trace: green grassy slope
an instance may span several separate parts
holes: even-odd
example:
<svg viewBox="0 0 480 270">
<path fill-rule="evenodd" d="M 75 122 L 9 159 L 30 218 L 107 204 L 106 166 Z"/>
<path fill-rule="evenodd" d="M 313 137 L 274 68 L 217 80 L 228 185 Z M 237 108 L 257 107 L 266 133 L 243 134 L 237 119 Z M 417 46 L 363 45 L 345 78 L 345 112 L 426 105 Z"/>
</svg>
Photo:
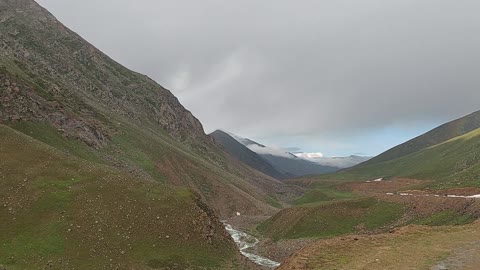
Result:
<svg viewBox="0 0 480 270">
<path fill-rule="evenodd" d="M 49 267 L 56 269 L 76 268 L 80 269 L 119 268 L 142 269 L 166 267 L 205 267 L 222 268 L 238 260 L 235 246 L 225 233 L 222 225 L 209 209 L 188 189 L 168 187 L 157 183 L 140 180 L 111 167 L 97 164 L 71 156 L 4 126 L 0 125 L 0 216 L 0 264 L 10 269 L 35 269 Z"/>
<path fill-rule="evenodd" d="M 258 188 L 266 180 L 253 172 L 231 163 L 227 158 L 222 159 L 222 153 L 217 153 L 216 157 L 220 166 L 202 158 L 186 146 L 175 141 L 167 135 L 159 134 L 153 131 L 139 129 L 127 123 L 122 124 L 120 133 L 112 137 L 109 145 L 101 149 L 94 149 L 76 140 L 65 138 L 47 124 L 23 121 L 9 124 L 15 129 L 31 136 L 70 155 L 91 161 L 103 164 L 113 165 L 130 174 L 145 180 L 155 181 L 163 184 L 190 188 L 199 193 L 205 201 L 223 217 L 228 216 L 238 211 L 245 214 L 257 214 L 272 213 L 279 204 L 272 204 L 271 198 L 276 194 L 276 181 L 272 183 L 273 187 Z M 270 190 L 271 194 L 264 192 Z"/>
<path fill-rule="evenodd" d="M 480 127 L 480 111 L 478 111 L 442 125 L 422 135 L 412 139 L 389 150 L 367 161 L 358 167 L 376 164 L 402 157 L 421 150 L 441 143 L 456 137 L 470 132 Z"/>
<path fill-rule="evenodd" d="M 332 182 L 334 183 L 328 182 L 317 182 L 308 186 L 308 188 L 304 194 L 294 200 L 294 205 L 302 205 L 314 203 L 320 203 L 336 201 L 348 200 L 357 197 L 359 197 L 351 192 L 343 190 L 339 190 L 337 187 L 338 183 Z"/>
<path fill-rule="evenodd" d="M 383 177 L 404 177 L 433 180 L 432 187 L 438 188 L 457 187 L 480 186 L 480 128 L 466 134 L 452 139 L 440 144 L 425 149 L 397 159 L 376 164 L 362 166 L 354 168 L 334 174 L 318 177 L 325 179 L 364 180 L 373 179 Z"/>
<path fill-rule="evenodd" d="M 376 164 L 358 166 L 351 169 L 328 175 L 321 175 L 314 178 L 292 180 L 292 183 L 303 184 L 309 187 L 306 193 L 294 201 L 298 206 L 283 210 L 278 213 L 257 228 L 267 236 L 276 239 L 284 239 L 308 237 L 328 237 L 367 230 L 375 230 L 393 223 L 401 218 L 406 209 L 402 205 L 380 201 L 370 198 L 354 198 L 359 196 L 339 188 L 344 182 L 372 180 L 379 178 L 387 178 L 401 177 L 430 180 L 417 187 L 439 189 L 457 187 L 480 187 L 480 128 L 465 134 L 405 156 Z M 472 222 L 476 218 L 475 214 L 449 209 L 440 209 L 428 214 L 412 215 L 409 222 L 426 225 L 456 225 Z"/>
<path fill-rule="evenodd" d="M 260 225 L 257 229 L 263 234 L 275 240 L 284 239 L 290 239 L 310 237 L 319 238 L 331 237 L 339 235 L 357 232 L 367 231 L 379 229 L 392 223 L 403 215 L 403 205 L 379 201 L 373 198 L 360 198 L 357 199 L 316 204 L 312 204 L 284 209 Z"/>
</svg>

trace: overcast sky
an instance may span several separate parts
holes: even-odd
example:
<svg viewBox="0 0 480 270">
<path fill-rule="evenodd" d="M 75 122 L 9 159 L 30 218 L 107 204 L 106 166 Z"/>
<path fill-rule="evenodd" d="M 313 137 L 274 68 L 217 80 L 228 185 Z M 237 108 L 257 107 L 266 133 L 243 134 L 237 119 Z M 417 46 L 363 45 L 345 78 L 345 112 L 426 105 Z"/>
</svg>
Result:
<svg viewBox="0 0 480 270">
<path fill-rule="evenodd" d="M 148 75 L 173 92 L 187 109 L 191 110 L 202 122 L 207 133 L 219 128 L 266 143 L 282 147 L 297 147 L 304 151 L 322 152 L 328 155 L 376 154 L 442 123 L 480 109 L 480 0 L 301 0 L 244 0 L 240 1 L 188 0 L 39 0 L 38 2 L 51 11 L 58 19 L 116 60 L 134 70 Z"/>
</svg>

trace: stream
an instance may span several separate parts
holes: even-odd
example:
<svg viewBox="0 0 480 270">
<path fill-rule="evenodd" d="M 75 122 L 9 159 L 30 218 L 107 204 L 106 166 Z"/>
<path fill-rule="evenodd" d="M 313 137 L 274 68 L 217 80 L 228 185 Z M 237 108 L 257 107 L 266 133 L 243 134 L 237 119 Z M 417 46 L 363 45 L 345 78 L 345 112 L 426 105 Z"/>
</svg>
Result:
<svg viewBox="0 0 480 270">
<path fill-rule="evenodd" d="M 230 225 L 226 223 L 224 223 L 226 230 L 230 234 L 232 238 L 239 248 L 242 255 L 243 255 L 253 262 L 261 266 L 268 267 L 273 269 L 279 266 L 281 264 L 279 263 L 264 257 L 251 253 L 247 252 L 248 249 L 254 247 L 259 241 L 258 239 L 250 235 L 235 229 Z"/>
</svg>

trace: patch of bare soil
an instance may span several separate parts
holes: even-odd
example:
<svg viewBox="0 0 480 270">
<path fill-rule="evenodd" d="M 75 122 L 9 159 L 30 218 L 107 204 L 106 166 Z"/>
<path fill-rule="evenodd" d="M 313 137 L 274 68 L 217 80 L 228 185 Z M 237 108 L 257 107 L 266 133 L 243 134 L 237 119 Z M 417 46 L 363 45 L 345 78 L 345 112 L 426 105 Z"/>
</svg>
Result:
<svg viewBox="0 0 480 270">
<path fill-rule="evenodd" d="M 480 194 L 480 188 L 459 188 L 434 191 L 430 190 L 419 190 L 414 188 L 422 185 L 426 181 L 413 179 L 392 179 L 392 180 L 373 182 L 349 183 L 342 186 L 342 188 L 353 192 L 360 195 L 373 196 L 385 201 L 404 204 L 409 208 L 406 216 L 402 219 L 398 225 L 402 225 L 401 222 L 411 220 L 416 218 L 423 217 L 439 212 L 448 210 L 463 214 L 469 214 L 475 217 L 480 217 L 480 200 L 471 198 L 457 198 L 447 197 L 447 195 L 469 196 L 471 195 Z"/>
<path fill-rule="evenodd" d="M 455 249 L 450 256 L 449 256 L 444 260 L 438 263 L 431 268 L 431 270 L 454 270 L 458 269 L 467 270 L 475 270 L 479 269 L 480 261 L 480 241 L 473 241 L 473 242 Z"/>
<path fill-rule="evenodd" d="M 339 187 L 345 190 L 349 190 L 360 193 L 379 193 L 396 192 L 401 190 L 410 189 L 428 182 L 424 180 L 411 179 L 405 178 L 396 178 L 389 180 L 384 180 L 376 182 L 375 181 L 363 182 L 357 182 L 347 183 Z"/>
<path fill-rule="evenodd" d="M 317 240 L 313 239 L 308 239 L 304 238 L 302 239 L 286 239 L 275 242 L 270 239 L 266 239 L 257 244 L 256 249 L 256 253 L 262 256 L 267 257 L 279 262 L 283 262 L 292 255 L 299 250 L 310 244 L 314 243 Z"/>
</svg>

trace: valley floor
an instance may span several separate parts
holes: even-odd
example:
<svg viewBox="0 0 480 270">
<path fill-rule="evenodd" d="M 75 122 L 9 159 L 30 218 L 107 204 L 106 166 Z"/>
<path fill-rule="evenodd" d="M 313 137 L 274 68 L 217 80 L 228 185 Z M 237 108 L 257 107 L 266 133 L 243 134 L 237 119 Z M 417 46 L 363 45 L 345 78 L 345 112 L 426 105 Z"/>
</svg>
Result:
<svg viewBox="0 0 480 270">
<path fill-rule="evenodd" d="M 278 269 L 430 269 L 434 270 L 449 269 L 478 269 L 480 262 L 480 221 L 476 221 L 480 214 L 480 199 L 475 195 L 480 194 L 480 189 L 472 187 L 435 190 L 422 188 L 430 181 L 410 179 L 392 179 L 388 180 L 356 182 L 339 184 L 334 187 L 321 187 L 308 193 L 298 201 L 307 202 L 284 210 L 258 227 L 266 226 L 269 237 L 281 236 L 276 239 L 265 238 L 257 247 L 257 253 L 282 262 Z M 378 212 L 383 215 L 400 207 L 402 213 L 382 225 L 368 229 L 364 226 L 372 220 L 362 218 L 372 214 L 376 206 L 375 201 L 381 205 L 386 203 L 396 207 L 386 208 L 387 212 Z M 361 223 L 345 231 L 336 231 L 337 225 L 351 222 L 352 217 L 362 219 Z M 301 237 L 291 231 L 310 229 L 316 232 L 309 237 Z M 365 204 L 363 211 L 358 218 L 355 213 L 358 204 Z M 300 227 L 311 220 L 315 221 L 307 227 Z M 322 201 L 322 193 L 325 197 L 328 201 Z M 379 218 L 376 213 L 372 218 Z M 331 211 L 335 216 L 328 215 Z"/>
<path fill-rule="evenodd" d="M 477 269 L 480 262 L 480 240 L 480 221 L 471 224 L 459 226 L 441 226 L 435 227 L 410 225 L 389 233 L 374 235 L 353 235 L 337 237 L 330 239 L 320 240 L 302 249 L 285 262 L 277 269 L 436 269 Z"/>
</svg>

